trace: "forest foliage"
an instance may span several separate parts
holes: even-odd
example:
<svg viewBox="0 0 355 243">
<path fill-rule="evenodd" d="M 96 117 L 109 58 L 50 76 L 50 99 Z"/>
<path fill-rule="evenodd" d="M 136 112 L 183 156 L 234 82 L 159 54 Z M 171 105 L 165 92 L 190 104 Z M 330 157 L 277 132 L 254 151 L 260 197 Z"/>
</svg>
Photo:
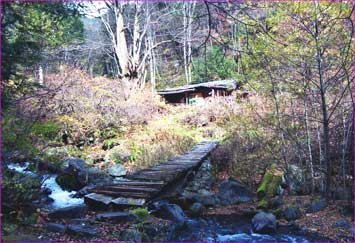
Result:
<svg viewBox="0 0 355 243">
<path fill-rule="evenodd" d="M 213 155 L 217 174 L 239 179 L 256 189 L 259 175 L 274 163 L 286 172 L 293 165 L 298 166 L 302 172 L 304 181 L 302 193 L 320 192 L 335 197 L 351 189 L 353 182 L 353 117 L 354 103 L 352 90 L 353 84 L 353 4 L 349 2 L 270 3 L 236 2 L 232 3 L 190 2 L 173 3 L 123 2 L 116 1 L 91 6 L 99 16 L 91 17 L 85 4 L 63 2 L 49 3 L 12 2 L 2 3 L 2 106 L 3 152 L 24 151 L 26 158 L 59 161 L 69 156 L 82 157 L 89 163 L 105 170 L 115 163 L 121 163 L 133 170 L 163 161 L 187 150 L 201 140 L 218 140 L 222 143 Z M 236 96 L 205 100 L 204 104 L 173 106 L 165 103 L 156 93 L 156 89 L 219 79 L 237 79 L 240 91 L 247 90 L 253 95 L 246 100 Z"/>
</svg>

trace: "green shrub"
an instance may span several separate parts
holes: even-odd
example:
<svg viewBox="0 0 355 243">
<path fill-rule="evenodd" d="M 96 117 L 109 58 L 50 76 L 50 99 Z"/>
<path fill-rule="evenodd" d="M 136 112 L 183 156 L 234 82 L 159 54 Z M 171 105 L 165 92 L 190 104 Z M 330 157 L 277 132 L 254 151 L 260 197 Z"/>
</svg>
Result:
<svg viewBox="0 0 355 243">
<path fill-rule="evenodd" d="M 102 147 L 104 150 L 108 150 L 114 147 L 115 146 L 119 145 L 119 140 L 115 139 L 107 139 L 109 140 L 105 140 Z"/>
<path fill-rule="evenodd" d="M 142 221 L 140 222 L 147 220 L 150 216 L 148 210 L 145 208 L 137 208 L 130 211 L 130 212 L 138 217 L 139 221 Z"/>
<path fill-rule="evenodd" d="M 28 203 L 33 201 L 39 198 L 40 194 L 41 186 L 41 182 L 38 177 L 19 173 L 8 169 L 3 169 L 2 188 L 2 196 L 3 200 L 2 203 L 3 209 L 3 213 L 16 217 L 18 213 L 20 213 L 21 209 L 28 208 Z"/>
<path fill-rule="evenodd" d="M 104 129 L 101 131 L 100 132 L 100 138 L 105 139 L 111 139 L 116 137 L 120 134 L 114 129 L 110 129 L 112 128 L 108 129 Z"/>
<path fill-rule="evenodd" d="M 142 156 L 144 149 L 143 147 L 138 145 L 137 143 L 133 142 L 132 141 L 130 148 L 131 153 L 130 157 L 130 161 L 134 161 L 138 160 Z"/>
<path fill-rule="evenodd" d="M 26 153 L 29 157 L 33 157 L 38 154 L 38 150 L 33 146 L 31 138 L 28 134 L 31 128 L 31 123 L 24 120 L 15 116 L 11 111 L 6 111 L 8 112 L 4 112 L 2 122 L 2 145 L 4 151 L 9 151 L 20 150 Z"/>
<path fill-rule="evenodd" d="M 237 78 L 237 65 L 233 58 L 226 56 L 221 47 L 213 46 L 207 49 L 206 58 L 204 57 L 196 59 L 193 63 L 193 70 L 192 74 L 193 76 L 193 80 L 198 83 L 198 82 L 202 82 L 220 79 L 228 79 Z"/>
<path fill-rule="evenodd" d="M 13 223 L 7 222 L 2 222 L 3 224 L 3 228 L 2 226 L 3 233 L 8 234 L 12 233 L 16 231 L 18 227 L 18 225 Z"/>
<path fill-rule="evenodd" d="M 44 137 L 44 138 L 53 139 L 56 137 L 60 130 L 60 128 L 56 123 L 52 122 L 38 122 L 34 123 L 31 130 L 33 134 Z"/>
<path fill-rule="evenodd" d="M 62 159 L 56 155 L 46 154 L 42 156 L 42 159 L 47 162 L 51 162 L 57 164 L 61 164 Z"/>
</svg>

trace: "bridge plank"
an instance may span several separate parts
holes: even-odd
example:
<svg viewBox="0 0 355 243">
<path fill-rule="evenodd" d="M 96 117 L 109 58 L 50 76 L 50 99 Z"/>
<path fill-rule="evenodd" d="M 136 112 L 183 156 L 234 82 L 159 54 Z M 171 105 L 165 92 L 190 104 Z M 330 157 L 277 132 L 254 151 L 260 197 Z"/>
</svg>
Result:
<svg viewBox="0 0 355 243">
<path fill-rule="evenodd" d="M 117 197 L 123 197 L 140 198 L 150 198 L 151 194 L 150 193 L 142 192 L 119 192 L 108 190 L 107 190 L 92 189 L 87 191 L 92 192 L 94 192 L 92 193 L 107 195 Z"/>
<path fill-rule="evenodd" d="M 212 150 L 219 144 L 215 142 L 202 142 L 194 147 L 189 151 L 181 155 L 168 160 L 166 162 L 150 168 L 138 171 L 131 175 L 125 176 L 128 180 L 106 185 L 89 190 L 92 195 L 96 193 L 98 195 L 106 195 L 108 199 L 116 196 L 116 199 L 109 201 L 118 205 L 143 205 L 146 201 L 151 199 L 158 195 L 161 190 L 172 185 L 177 179 L 186 176 L 192 170 L 198 167 L 209 155 Z"/>
<path fill-rule="evenodd" d="M 121 185 L 125 185 L 130 186 L 128 185 L 141 186 L 162 186 L 166 184 L 162 181 L 148 182 L 150 181 L 121 181 L 113 184 L 109 184 L 106 186 Z"/>
<path fill-rule="evenodd" d="M 136 192 L 148 192 L 148 193 L 152 192 L 152 193 L 160 191 L 160 188 L 150 188 L 130 186 L 131 187 L 119 186 L 104 186 L 101 188 L 97 188 L 97 190 L 102 190 L 118 192 L 122 191 L 123 192 L 131 192 L 129 191 Z"/>
</svg>

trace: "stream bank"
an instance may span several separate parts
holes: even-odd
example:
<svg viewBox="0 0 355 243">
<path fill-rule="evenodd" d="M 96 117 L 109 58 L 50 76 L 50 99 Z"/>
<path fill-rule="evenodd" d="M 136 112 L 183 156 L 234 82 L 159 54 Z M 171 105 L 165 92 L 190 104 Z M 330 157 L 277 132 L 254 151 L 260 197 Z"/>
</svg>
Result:
<svg viewBox="0 0 355 243">
<path fill-rule="evenodd" d="M 34 241 L 82 241 L 83 239 L 93 241 L 128 241 L 132 242 L 149 241 L 183 241 L 226 242 L 230 241 L 247 242 L 313 242 L 336 241 L 336 238 L 329 238 L 320 234 L 330 227 L 324 224 L 322 228 L 314 230 L 313 226 L 301 221 L 305 218 L 317 219 L 318 215 L 326 213 L 328 208 L 309 214 L 297 220 L 285 221 L 282 216 L 277 218 L 279 223 L 276 231 L 264 234 L 253 233 L 251 225 L 252 218 L 259 210 L 254 200 L 255 195 L 242 184 L 236 181 L 216 181 L 211 175 L 212 167 L 210 161 L 207 159 L 182 193 L 180 198 L 173 200 L 157 201 L 160 205 L 178 203 L 183 209 L 182 211 L 178 205 L 170 206 L 170 210 L 157 213 L 148 207 L 149 211 L 134 212 L 134 210 L 119 213 L 113 211 L 110 216 L 104 211 L 90 211 L 84 206 L 82 198 L 75 198 L 76 191 L 69 191 L 61 188 L 56 181 L 56 174 L 44 174 L 40 176 L 44 181 L 41 188 L 50 190 L 47 196 L 53 200 L 40 210 L 39 218 L 33 225 L 20 227 L 17 232 Z M 9 168 L 18 172 L 32 176 L 37 176 L 34 172 L 28 171 L 29 163 L 9 164 Z M 305 204 L 298 204 L 301 208 L 305 206 L 308 199 L 299 197 L 290 198 L 284 197 L 283 204 L 295 204 L 302 200 Z M 345 229 L 336 228 L 344 231 L 343 238 L 339 233 L 334 237 L 342 237 L 343 241 L 353 241 Z M 192 201 L 193 205 L 200 204 L 202 209 L 195 214 L 190 206 Z M 339 220 L 335 216 L 334 221 Z M 102 216 L 105 212 L 107 216 Z"/>
<path fill-rule="evenodd" d="M 48 209 L 53 209 L 64 208 L 64 207 L 80 205 L 84 204 L 83 198 L 76 198 L 74 197 L 77 192 L 72 190 L 72 191 L 62 189 L 56 181 L 58 174 L 41 174 L 39 175 L 29 170 L 30 162 L 25 162 L 23 163 L 10 163 L 6 166 L 10 169 L 23 174 L 36 177 L 36 176 L 40 178 L 42 182 L 41 189 L 48 192 L 48 196 L 52 202 L 44 206 Z"/>
</svg>

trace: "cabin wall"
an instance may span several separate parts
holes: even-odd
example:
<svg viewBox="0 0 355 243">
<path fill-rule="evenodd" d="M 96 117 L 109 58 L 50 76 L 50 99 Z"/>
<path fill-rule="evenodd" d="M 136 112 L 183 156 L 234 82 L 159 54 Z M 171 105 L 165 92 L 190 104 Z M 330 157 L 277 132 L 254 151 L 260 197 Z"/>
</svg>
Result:
<svg viewBox="0 0 355 243">
<path fill-rule="evenodd" d="M 163 96 L 167 103 L 173 103 L 177 104 L 181 103 L 185 103 L 186 98 L 185 97 L 185 93 L 181 93 L 177 94 L 171 94 L 163 95 Z"/>
<path fill-rule="evenodd" d="M 168 94 L 163 95 L 163 96 L 167 102 L 167 103 L 184 104 L 184 103 L 188 104 L 190 99 L 199 98 L 206 98 L 216 96 L 228 96 L 233 95 L 233 91 L 228 90 L 224 89 L 209 88 L 203 87 L 201 87 L 196 89 L 196 91 L 188 91 L 184 93 Z"/>
</svg>

